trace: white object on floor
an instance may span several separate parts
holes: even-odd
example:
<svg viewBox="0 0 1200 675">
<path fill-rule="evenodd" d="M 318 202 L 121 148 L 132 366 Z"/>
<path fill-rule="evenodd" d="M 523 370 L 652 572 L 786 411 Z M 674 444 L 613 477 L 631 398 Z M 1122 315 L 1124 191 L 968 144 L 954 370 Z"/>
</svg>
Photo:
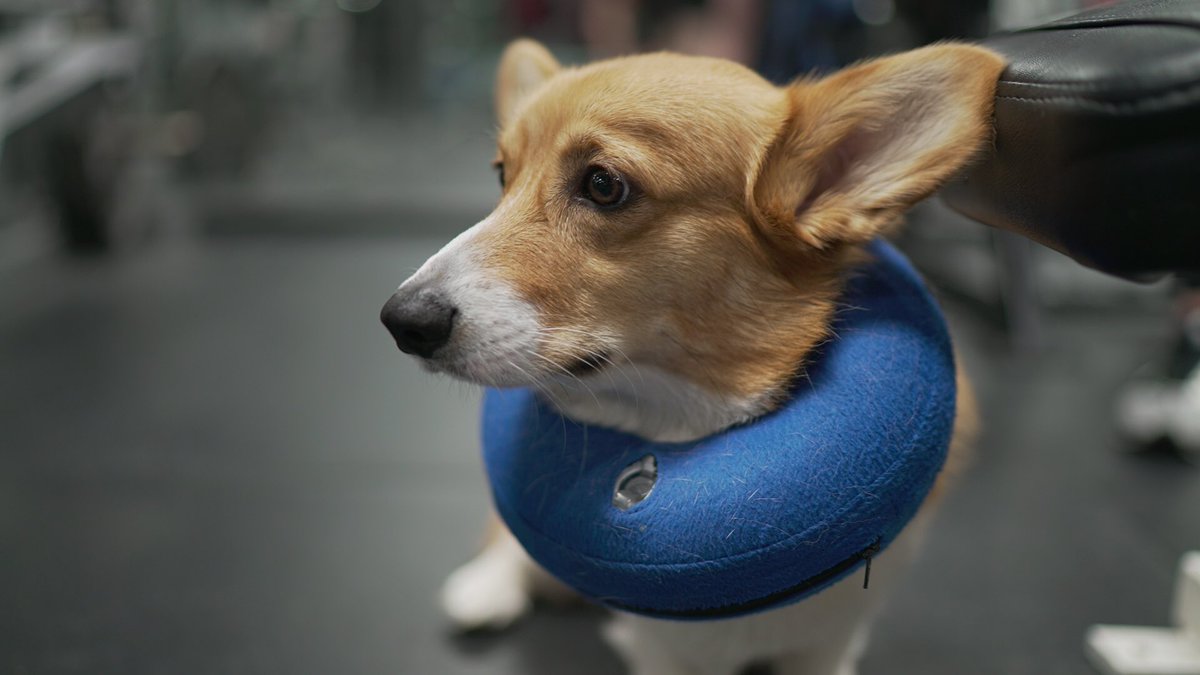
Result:
<svg viewBox="0 0 1200 675">
<path fill-rule="evenodd" d="M 1182 382 L 1147 382 L 1130 385 L 1118 401 L 1116 410 L 1118 425 L 1125 434 L 1142 443 L 1149 443 L 1164 437 L 1170 438 L 1178 448 L 1188 454 L 1200 456 L 1200 365 L 1197 365 Z"/>
<path fill-rule="evenodd" d="M 1200 363 L 1193 370 L 1181 389 L 1180 398 L 1180 404 L 1176 412 L 1176 418 L 1173 422 L 1173 438 L 1178 445 L 1200 455 Z"/>
<path fill-rule="evenodd" d="M 1095 667 L 1107 675 L 1200 675 L 1200 550 L 1186 554 L 1182 559 L 1174 598 L 1173 617 L 1175 628 L 1155 628 L 1097 625 L 1089 629 L 1086 639 L 1087 655 Z"/>
</svg>

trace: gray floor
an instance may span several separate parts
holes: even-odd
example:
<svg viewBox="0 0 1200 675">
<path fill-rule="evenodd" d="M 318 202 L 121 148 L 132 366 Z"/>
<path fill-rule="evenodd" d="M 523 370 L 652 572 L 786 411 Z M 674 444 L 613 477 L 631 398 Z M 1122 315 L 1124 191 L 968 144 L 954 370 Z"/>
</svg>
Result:
<svg viewBox="0 0 1200 675">
<path fill-rule="evenodd" d="M 487 500 L 476 456 L 473 391 L 424 374 L 397 352 L 375 318 L 390 290 L 438 244 L 433 239 L 288 237 L 232 238 L 113 260 L 37 262 L 0 275 L 0 673 L 550 674 L 619 672 L 618 663 L 596 636 L 599 611 L 549 610 L 504 635 L 453 637 L 434 607 L 433 596 L 441 576 L 471 553 L 481 529 Z M 863 673 L 981 674 L 1090 673 L 1080 648 L 1084 629 L 1092 622 L 1162 623 L 1166 618 L 1174 566 L 1182 551 L 1200 546 L 1200 474 L 1168 457 L 1123 455 L 1109 416 L 1113 391 L 1163 335 L 1162 321 L 1146 314 L 1065 316 L 1050 323 L 1045 353 L 1012 357 L 1002 336 L 961 312 L 953 312 L 961 348 L 979 383 L 987 427 L 978 461 L 941 516 L 920 567 L 879 624 Z"/>
</svg>

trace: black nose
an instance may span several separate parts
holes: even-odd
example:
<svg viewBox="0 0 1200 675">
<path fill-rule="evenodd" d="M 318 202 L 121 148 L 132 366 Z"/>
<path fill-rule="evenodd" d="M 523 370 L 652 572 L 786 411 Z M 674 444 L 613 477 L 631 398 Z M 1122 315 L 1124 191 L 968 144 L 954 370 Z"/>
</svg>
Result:
<svg viewBox="0 0 1200 675">
<path fill-rule="evenodd" d="M 380 319 L 394 338 L 401 351 L 428 359 L 449 340 L 458 310 L 446 300 L 426 290 L 414 291 L 398 291 L 390 297 L 381 310 Z"/>
</svg>

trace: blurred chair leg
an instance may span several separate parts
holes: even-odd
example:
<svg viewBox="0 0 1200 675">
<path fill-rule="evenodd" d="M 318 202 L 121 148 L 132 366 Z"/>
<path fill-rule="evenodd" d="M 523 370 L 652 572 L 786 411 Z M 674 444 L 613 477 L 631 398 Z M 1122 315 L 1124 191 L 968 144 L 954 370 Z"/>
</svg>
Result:
<svg viewBox="0 0 1200 675">
<path fill-rule="evenodd" d="M 1156 628 L 1098 625 L 1091 627 L 1086 638 L 1086 652 L 1091 662 L 1099 671 L 1108 675 L 1200 675 L 1200 550 L 1185 554 L 1181 562 L 1174 600 L 1173 618 L 1176 626 L 1169 628 Z"/>
<path fill-rule="evenodd" d="M 1037 351 L 1043 344 L 1043 334 L 1038 302 L 1035 291 L 1032 246 L 1031 241 L 1013 233 L 997 230 L 992 233 L 996 256 L 1000 269 L 1000 289 L 1002 306 L 1013 344 L 1020 351 Z"/>
</svg>

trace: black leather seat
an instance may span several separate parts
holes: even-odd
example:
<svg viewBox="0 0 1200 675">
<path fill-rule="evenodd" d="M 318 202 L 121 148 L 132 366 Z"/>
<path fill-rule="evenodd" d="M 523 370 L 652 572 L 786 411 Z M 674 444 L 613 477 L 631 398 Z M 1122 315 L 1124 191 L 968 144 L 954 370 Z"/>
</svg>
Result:
<svg viewBox="0 0 1200 675">
<path fill-rule="evenodd" d="M 1100 270 L 1131 277 L 1146 276 L 1164 271 L 1200 271 L 1200 0 L 1137 0 L 989 39 L 982 43 L 1006 56 L 1011 62 L 998 84 L 995 115 L 996 134 L 993 146 L 941 195 L 951 207 L 983 223 L 1018 232 Z"/>
</svg>

